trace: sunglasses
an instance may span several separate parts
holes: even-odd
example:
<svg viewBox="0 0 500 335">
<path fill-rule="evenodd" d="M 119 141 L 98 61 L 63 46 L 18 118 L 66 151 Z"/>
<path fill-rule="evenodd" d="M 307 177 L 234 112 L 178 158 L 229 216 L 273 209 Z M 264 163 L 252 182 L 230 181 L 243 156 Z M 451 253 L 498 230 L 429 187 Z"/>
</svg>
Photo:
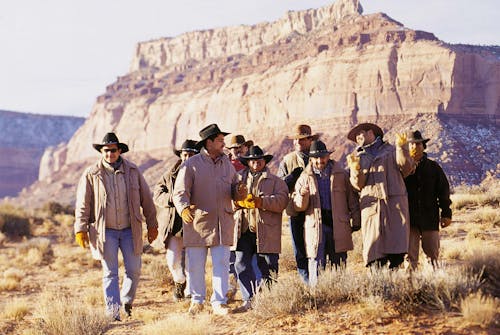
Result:
<svg viewBox="0 0 500 335">
<path fill-rule="evenodd" d="M 113 148 L 111 149 L 104 149 L 102 150 L 106 153 L 111 152 L 111 153 L 115 153 L 119 150 L 117 148 Z"/>
</svg>

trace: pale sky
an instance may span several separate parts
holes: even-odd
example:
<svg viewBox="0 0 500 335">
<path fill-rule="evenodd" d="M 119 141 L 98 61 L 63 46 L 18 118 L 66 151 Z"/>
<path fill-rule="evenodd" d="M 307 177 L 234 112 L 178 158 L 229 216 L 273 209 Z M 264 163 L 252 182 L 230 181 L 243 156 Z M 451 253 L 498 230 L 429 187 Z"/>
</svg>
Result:
<svg viewBox="0 0 500 335">
<path fill-rule="evenodd" d="M 2 0 L 0 4 L 0 110 L 48 114 L 87 116 L 98 95 L 104 94 L 106 86 L 114 82 L 117 77 L 127 73 L 134 49 L 138 42 L 164 37 L 171 37 L 190 31 L 242 24 L 248 25 L 277 20 L 288 10 L 297 10 L 320 7 L 334 2 L 324 0 L 111 0 Z M 496 0 L 360 0 L 365 14 L 383 12 L 412 29 L 429 31 L 445 42 L 490 45 L 500 45 L 500 3 Z"/>
</svg>

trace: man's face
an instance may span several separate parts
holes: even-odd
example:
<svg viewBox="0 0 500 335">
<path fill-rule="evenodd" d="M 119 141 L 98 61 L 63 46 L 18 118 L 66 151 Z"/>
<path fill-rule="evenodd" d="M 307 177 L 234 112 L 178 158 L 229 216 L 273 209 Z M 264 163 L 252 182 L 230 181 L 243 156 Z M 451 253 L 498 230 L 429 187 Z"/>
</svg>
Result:
<svg viewBox="0 0 500 335">
<path fill-rule="evenodd" d="M 422 142 L 412 143 L 414 142 L 409 142 L 409 150 L 411 155 L 414 159 L 419 160 L 423 157 L 424 150 L 424 146 Z"/>
<path fill-rule="evenodd" d="M 111 164 L 116 162 L 119 157 L 121 153 L 121 149 L 119 149 L 117 144 L 109 144 L 111 145 L 106 145 L 101 148 L 101 153 L 105 161 Z"/>
<path fill-rule="evenodd" d="M 248 166 L 251 172 L 259 172 L 263 170 L 265 168 L 266 164 L 265 160 L 263 159 L 251 159 L 253 160 L 248 160 Z"/>
<path fill-rule="evenodd" d="M 376 138 L 372 130 L 370 129 L 368 130 L 361 130 L 357 133 L 356 137 L 356 141 L 359 146 L 367 145 L 373 142 Z"/>
<path fill-rule="evenodd" d="M 245 156 L 247 153 L 249 149 L 249 147 L 245 145 L 242 145 L 240 148 L 240 154 L 241 156 Z"/>
<path fill-rule="evenodd" d="M 186 161 L 189 157 L 191 157 L 195 155 L 195 152 L 191 151 L 181 151 L 180 156 L 180 158 L 182 162 Z"/>
<path fill-rule="evenodd" d="M 317 157 L 310 157 L 309 160 L 314 168 L 315 168 L 321 171 L 324 170 L 329 160 L 329 155 L 323 155 L 325 156 Z"/>
<path fill-rule="evenodd" d="M 213 141 L 209 139 L 207 139 L 206 144 L 206 148 L 209 154 L 216 156 L 219 156 L 223 154 L 225 145 L 224 140 L 224 135 L 222 134 L 218 134 L 216 138 Z"/>
<path fill-rule="evenodd" d="M 241 147 L 232 147 L 234 148 L 229 148 L 229 151 L 231 155 L 231 158 L 234 159 L 238 158 L 241 154 L 242 156 Z"/>
<path fill-rule="evenodd" d="M 310 147 L 313 140 L 312 137 L 306 137 L 308 138 L 294 139 L 294 146 L 297 151 L 304 152 L 308 152 Z"/>
</svg>

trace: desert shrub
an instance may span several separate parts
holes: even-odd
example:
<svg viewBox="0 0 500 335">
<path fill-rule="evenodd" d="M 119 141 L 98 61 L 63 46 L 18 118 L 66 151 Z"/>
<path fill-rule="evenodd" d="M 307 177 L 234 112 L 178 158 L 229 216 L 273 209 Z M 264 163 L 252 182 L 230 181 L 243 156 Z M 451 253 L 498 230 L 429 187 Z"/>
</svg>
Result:
<svg viewBox="0 0 500 335">
<path fill-rule="evenodd" d="M 490 296 L 482 295 L 477 292 L 466 297 L 461 301 L 460 308 L 463 317 L 469 324 L 482 326 L 486 328 L 495 323 L 498 323 L 498 319 L 500 306 L 498 299 Z"/>
<path fill-rule="evenodd" d="M 163 286 L 173 284 L 169 271 L 167 267 L 166 262 L 164 257 L 154 257 L 143 256 L 143 273 L 151 276 L 154 281 L 156 285 Z"/>
<path fill-rule="evenodd" d="M 0 278 L 0 292 L 5 291 L 14 291 L 19 289 L 20 287 L 21 286 L 19 281 L 13 278 Z"/>
<path fill-rule="evenodd" d="M 500 191 L 495 188 L 489 188 L 482 186 L 476 186 L 462 186 L 455 188 L 455 193 L 451 195 L 452 205 L 452 209 L 456 209 L 459 210 L 465 207 L 474 206 L 481 206 L 490 205 L 494 207 L 498 207 L 500 198 Z"/>
<path fill-rule="evenodd" d="M 97 309 L 90 306 L 83 305 L 80 301 L 75 298 L 71 298 L 55 292 L 47 292 L 41 296 L 37 305 L 38 307 L 35 312 L 35 316 L 39 332 L 41 334 L 58 335 L 75 334 L 73 335 L 102 334 L 108 329 L 111 319 L 103 313 L 101 309 Z"/>
<path fill-rule="evenodd" d="M 484 245 L 480 248 L 476 248 L 466 255 L 465 260 L 464 258 L 466 268 L 470 270 L 473 273 L 479 275 L 484 282 L 484 290 L 496 297 L 500 297 L 500 248 L 497 246 L 492 246 Z"/>
<path fill-rule="evenodd" d="M 38 237 L 29 240 L 25 242 L 18 247 L 19 252 L 19 256 L 23 258 L 24 262 L 31 265 L 36 265 L 47 264 L 51 262 L 54 255 L 50 240 L 47 238 Z"/>
<path fill-rule="evenodd" d="M 18 321 L 22 320 L 30 311 L 30 309 L 28 305 L 25 301 L 18 299 L 14 299 L 14 300 L 10 302 L 4 306 L 4 309 L 2 314 L 3 318 L 10 319 L 12 319 Z"/>
<path fill-rule="evenodd" d="M 186 321 L 186 314 L 170 314 L 167 318 L 147 325 L 142 328 L 142 333 L 152 335 L 167 335 L 171 334 L 176 335 L 180 334 L 191 335 L 201 335 L 213 333 L 212 327 L 210 323 L 210 314 L 201 314 Z"/>
<path fill-rule="evenodd" d="M 52 201 L 47 203 L 42 206 L 42 210 L 47 212 L 50 216 L 54 216 L 58 214 L 69 214 L 73 215 L 74 213 L 74 208 L 70 205 L 64 205 L 54 201 Z"/>
<path fill-rule="evenodd" d="M 31 235 L 30 228 L 30 224 L 29 219 L 24 211 L 9 204 L 5 204 L 0 207 L 0 231 L 5 235 L 10 238 L 17 238 Z"/>
<path fill-rule="evenodd" d="M 478 209 L 474 211 L 472 219 L 473 220 L 481 224 L 482 225 L 486 225 L 492 227 L 496 227 L 500 226 L 500 212 L 498 208 L 494 208 L 487 206 L 489 207 L 483 207 Z"/>
<path fill-rule="evenodd" d="M 6 278 L 11 278 L 15 280 L 20 281 L 26 276 L 25 272 L 19 269 L 15 268 L 10 268 L 6 270 L 5 270 L 3 274 L 3 277 Z"/>
</svg>

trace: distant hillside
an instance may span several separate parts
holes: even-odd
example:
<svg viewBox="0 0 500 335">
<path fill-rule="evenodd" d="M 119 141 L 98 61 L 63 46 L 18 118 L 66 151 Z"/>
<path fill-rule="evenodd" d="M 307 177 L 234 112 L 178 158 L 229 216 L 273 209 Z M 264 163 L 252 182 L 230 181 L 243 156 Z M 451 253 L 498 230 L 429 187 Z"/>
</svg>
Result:
<svg viewBox="0 0 500 335">
<path fill-rule="evenodd" d="M 22 188 L 31 184 L 38 179 L 40 160 L 44 151 L 49 147 L 68 141 L 79 127 L 84 123 L 84 118 L 76 117 L 45 115 L 7 111 L 0 110 L 0 158 L 0 197 L 11 196 L 17 195 L 22 189 Z"/>
</svg>

